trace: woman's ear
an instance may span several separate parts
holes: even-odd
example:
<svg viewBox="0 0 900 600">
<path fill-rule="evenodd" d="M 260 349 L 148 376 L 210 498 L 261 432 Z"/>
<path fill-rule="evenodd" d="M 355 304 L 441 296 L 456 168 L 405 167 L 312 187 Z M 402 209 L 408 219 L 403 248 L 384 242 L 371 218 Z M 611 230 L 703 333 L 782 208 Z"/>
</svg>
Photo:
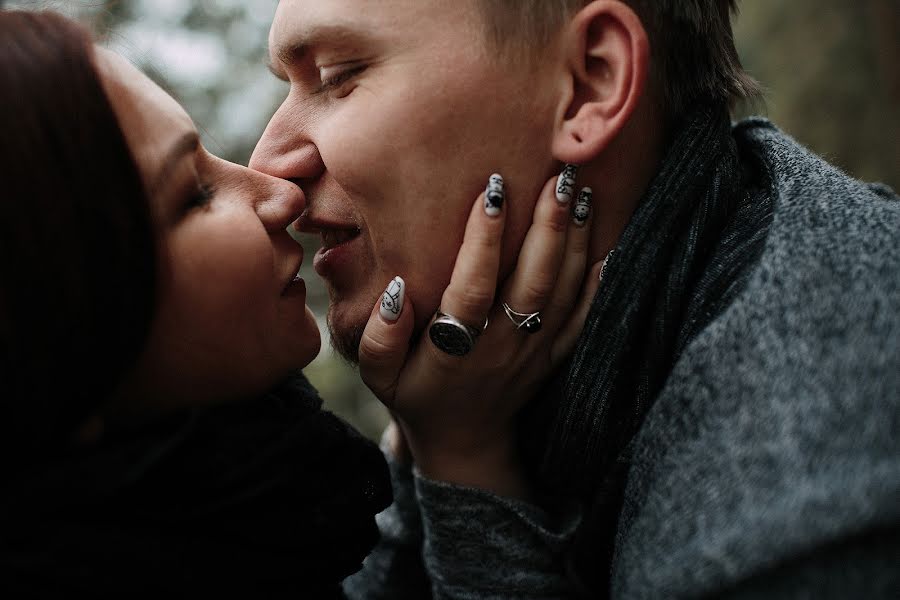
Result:
<svg viewBox="0 0 900 600">
<path fill-rule="evenodd" d="M 620 132 L 634 112 L 644 91 L 648 75 L 650 48 L 647 34 L 639 18 L 625 3 L 618 0 L 594 0 L 574 16 L 565 35 L 564 47 L 567 57 L 566 83 L 568 92 L 560 105 L 559 116 L 552 148 L 554 158 L 564 163 L 585 164 L 597 157 Z"/>
</svg>

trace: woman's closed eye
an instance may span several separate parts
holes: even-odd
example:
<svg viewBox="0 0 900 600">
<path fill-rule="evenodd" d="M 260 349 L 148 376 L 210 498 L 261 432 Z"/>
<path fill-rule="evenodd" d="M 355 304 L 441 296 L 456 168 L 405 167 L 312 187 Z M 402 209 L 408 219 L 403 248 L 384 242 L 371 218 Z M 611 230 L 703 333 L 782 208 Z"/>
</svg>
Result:
<svg viewBox="0 0 900 600">
<path fill-rule="evenodd" d="M 196 189 L 191 194 L 186 204 L 186 209 L 189 210 L 202 207 L 208 205 L 215 195 L 215 190 L 212 186 L 205 184 L 199 184 Z"/>
</svg>

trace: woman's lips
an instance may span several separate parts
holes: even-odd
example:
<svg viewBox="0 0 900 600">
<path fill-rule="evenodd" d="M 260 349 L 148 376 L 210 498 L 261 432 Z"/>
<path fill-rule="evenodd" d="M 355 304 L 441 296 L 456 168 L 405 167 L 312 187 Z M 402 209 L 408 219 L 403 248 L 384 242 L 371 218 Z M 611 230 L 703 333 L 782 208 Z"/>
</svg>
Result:
<svg viewBox="0 0 900 600">
<path fill-rule="evenodd" d="M 283 296 L 288 294 L 288 292 L 296 288 L 298 284 L 303 284 L 305 294 L 305 284 L 301 277 L 301 269 L 304 259 L 304 251 L 302 245 L 292 241 L 292 252 L 297 254 L 286 267 L 291 270 L 284 274 L 294 273 L 287 278 L 281 293 Z"/>
<path fill-rule="evenodd" d="M 306 293 L 306 285 L 304 280 L 299 273 L 288 283 L 281 296 L 288 297 L 292 297 L 303 296 L 305 299 Z"/>
</svg>

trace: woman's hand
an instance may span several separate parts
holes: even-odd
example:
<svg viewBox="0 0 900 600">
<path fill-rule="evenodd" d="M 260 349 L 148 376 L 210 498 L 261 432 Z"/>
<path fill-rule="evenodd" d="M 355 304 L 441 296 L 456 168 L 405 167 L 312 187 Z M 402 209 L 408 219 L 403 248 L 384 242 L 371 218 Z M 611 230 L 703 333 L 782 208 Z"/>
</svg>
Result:
<svg viewBox="0 0 900 600">
<path fill-rule="evenodd" d="M 408 353 L 415 320 L 414 308 L 405 295 L 405 283 L 399 278 L 392 281 L 372 313 L 360 346 L 360 369 L 364 381 L 393 414 L 399 426 L 394 433 L 395 441 L 404 438 L 420 473 L 432 479 L 488 489 L 500 494 L 528 497 L 516 451 L 514 417 L 574 348 L 599 282 L 600 264 L 586 273 L 591 222 L 583 207 L 590 202 L 590 189 L 581 192 L 575 212 L 571 202 L 557 201 L 556 178 L 547 183 L 535 206 L 534 219 L 521 250 L 516 268 L 497 295 L 501 245 L 506 216 L 502 180 L 494 175 L 485 194 L 480 196 L 473 207 L 450 283 L 442 298 L 441 311 L 478 330 L 489 323 L 467 356 L 451 356 L 437 347 L 426 332 L 412 353 Z M 503 307 L 504 302 L 514 311 L 526 316 L 540 311 L 541 330 L 531 333 L 514 323 Z"/>
</svg>

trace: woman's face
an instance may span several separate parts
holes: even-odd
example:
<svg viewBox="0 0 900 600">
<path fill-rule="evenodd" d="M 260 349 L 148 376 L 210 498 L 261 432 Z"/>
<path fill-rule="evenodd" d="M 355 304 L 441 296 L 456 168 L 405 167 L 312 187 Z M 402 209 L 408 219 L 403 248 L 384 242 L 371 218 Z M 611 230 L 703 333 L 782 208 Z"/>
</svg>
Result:
<svg viewBox="0 0 900 600">
<path fill-rule="evenodd" d="M 309 363 L 319 351 L 320 338 L 315 319 L 307 307 L 304 281 L 296 279 L 303 257 L 302 249 L 285 230 L 300 215 L 306 203 L 298 186 L 213 157 L 199 144 L 197 130 L 188 115 L 173 99 L 121 57 L 98 48 L 97 67 L 145 184 L 156 226 L 160 259 L 158 305 L 147 345 L 133 372 L 125 377 L 117 406 L 124 410 L 162 409 L 230 400 L 264 392 L 293 370 Z"/>
</svg>

